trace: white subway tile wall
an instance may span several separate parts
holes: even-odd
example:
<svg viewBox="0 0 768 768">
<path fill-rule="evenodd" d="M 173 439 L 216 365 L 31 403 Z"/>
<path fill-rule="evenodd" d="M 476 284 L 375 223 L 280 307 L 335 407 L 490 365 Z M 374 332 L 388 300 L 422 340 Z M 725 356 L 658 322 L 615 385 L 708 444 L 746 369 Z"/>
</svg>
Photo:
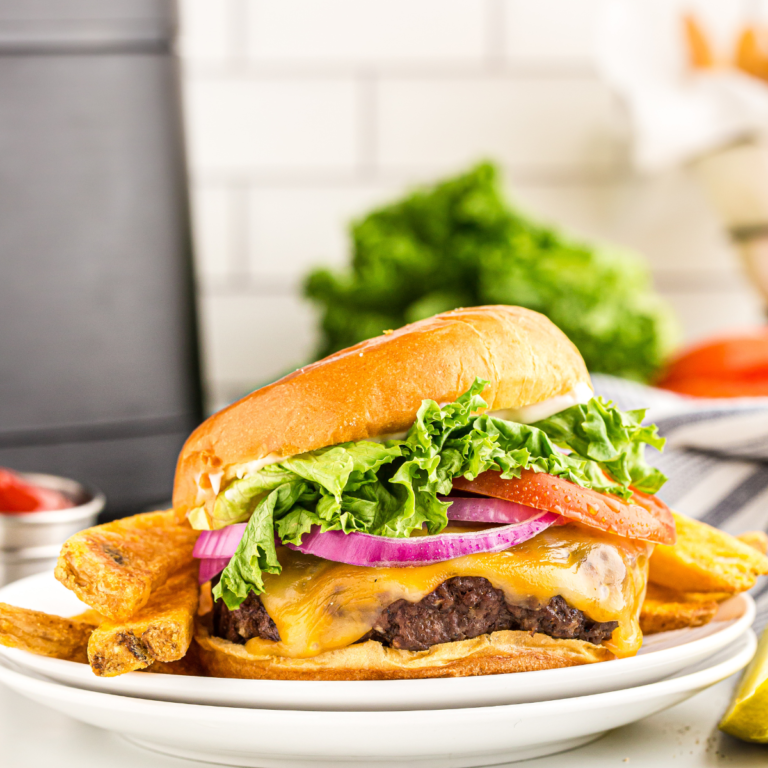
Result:
<svg viewBox="0 0 768 768">
<path fill-rule="evenodd" d="M 596 27 L 603 0 L 504 0 L 504 15 L 503 20 L 506 52 L 512 61 L 527 62 L 582 65 L 589 63 L 593 56 Z"/>
<path fill-rule="evenodd" d="M 296 79 L 278 76 L 255 78 L 246 75 L 237 77 L 227 75 L 209 78 L 191 78 L 186 82 L 187 129 L 189 149 L 195 170 L 201 173 L 226 174 L 287 173 L 353 171 L 359 160 L 359 89 L 353 77 Z"/>
<path fill-rule="evenodd" d="M 521 206 L 578 234 L 634 248 L 648 259 L 656 284 L 678 310 L 687 340 L 762 320 L 762 304 L 741 273 L 738 261 L 700 189 L 685 170 L 637 180 L 627 169 L 628 129 L 622 107 L 594 71 L 592 60 L 596 27 L 603 0 L 180 0 L 180 35 L 204 358 L 210 409 L 307 361 L 315 343 L 315 312 L 301 297 L 301 277 L 315 264 L 343 266 L 349 256 L 348 224 L 372 206 L 396 197 L 412 185 L 449 175 L 482 158 L 494 159 L 502 167 L 510 197 Z"/>
<path fill-rule="evenodd" d="M 182 0 L 180 4 L 181 24 L 178 46 L 180 54 L 185 58 L 200 61 L 208 61 L 225 60 L 233 55 L 232 34 L 236 16 L 235 7 L 237 0 Z"/>
<path fill-rule="evenodd" d="M 249 269 L 253 274 L 283 282 L 289 286 L 298 288 L 302 277 L 311 266 L 325 266 L 343 267 L 347 264 L 349 224 L 352 220 L 363 215 L 375 205 L 385 203 L 400 193 L 401 188 L 398 184 L 370 184 L 264 186 L 251 190 L 248 217 L 249 232 Z"/>
<path fill-rule="evenodd" d="M 621 162 L 615 138 L 620 121 L 615 102 L 605 88 L 596 80 L 575 76 L 532 77 L 505 73 L 488 73 L 469 76 L 385 77 L 377 84 L 375 112 L 377 139 L 375 162 L 388 169 L 419 168 L 439 174 L 444 169 L 466 165 L 480 157 L 489 157 L 521 174 L 583 174 L 611 172 Z"/>
<path fill-rule="evenodd" d="M 214 290 L 207 293 L 205 300 L 206 319 L 203 335 L 207 362 L 214 374 L 215 392 L 222 401 L 243 395 L 244 388 L 266 383 L 265 378 L 297 368 L 307 361 L 312 352 L 314 337 L 314 316 L 311 308 L 295 294 L 278 291 L 259 295 L 256 301 L 252 291 L 234 287 L 221 292 Z"/>
<path fill-rule="evenodd" d="M 357 66 L 373 63 L 404 63 L 481 62 L 486 54 L 487 6 L 475 0 L 345 0 L 280 0 L 250 2 L 247 9 L 248 51 L 255 61 L 288 61 L 310 63 L 345 63 Z"/>
</svg>

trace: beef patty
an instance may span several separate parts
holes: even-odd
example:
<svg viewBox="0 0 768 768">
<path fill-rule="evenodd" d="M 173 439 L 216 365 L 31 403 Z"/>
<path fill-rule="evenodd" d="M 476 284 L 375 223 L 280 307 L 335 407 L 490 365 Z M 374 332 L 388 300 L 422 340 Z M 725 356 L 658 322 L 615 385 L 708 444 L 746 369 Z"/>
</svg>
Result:
<svg viewBox="0 0 768 768">
<path fill-rule="evenodd" d="M 455 577 L 446 581 L 419 602 L 413 603 L 402 599 L 393 603 L 380 614 L 369 637 L 392 647 L 405 650 L 425 650 L 433 645 L 476 637 L 482 634 L 503 630 L 519 630 L 542 633 L 558 639 L 576 639 L 598 644 L 609 638 L 618 625 L 617 621 L 599 623 L 591 621 L 580 611 L 569 606 L 561 596 L 555 596 L 545 605 L 522 606 L 507 603 L 502 591 L 493 587 L 487 579 L 480 577 Z"/>
<path fill-rule="evenodd" d="M 279 632 L 274 622 L 267 612 L 258 596 L 251 592 L 238 609 L 230 611 L 222 600 L 215 600 L 213 608 L 213 627 L 215 635 L 237 644 L 244 644 L 247 640 L 256 637 L 274 641 L 280 641 Z"/>
<path fill-rule="evenodd" d="M 401 650 L 426 650 L 433 645 L 472 638 L 498 630 L 517 630 L 542 633 L 558 639 L 576 639 L 598 644 L 609 638 L 618 625 L 618 621 L 592 622 L 580 611 L 569 606 L 561 596 L 555 596 L 545 605 L 512 605 L 505 600 L 503 592 L 481 577 L 455 577 L 446 581 L 419 602 L 410 602 L 403 599 L 396 601 L 381 612 L 372 629 L 361 641 L 371 639 Z M 221 600 L 214 604 L 214 633 L 218 636 L 240 644 L 253 637 L 279 641 L 278 630 L 257 596 L 252 593 L 236 611 L 230 611 Z"/>
</svg>

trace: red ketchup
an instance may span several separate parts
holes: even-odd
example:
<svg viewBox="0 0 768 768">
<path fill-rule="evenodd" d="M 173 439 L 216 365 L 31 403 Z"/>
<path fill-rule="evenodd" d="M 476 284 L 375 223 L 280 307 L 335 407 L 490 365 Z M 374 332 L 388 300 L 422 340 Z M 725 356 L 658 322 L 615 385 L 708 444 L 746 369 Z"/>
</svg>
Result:
<svg viewBox="0 0 768 768">
<path fill-rule="evenodd" d="M 12 471 L 0 467 L 0 513 L 22 513 L 70 508 L 75 505 L 66 496 L 59 492 L 31 484 Z"/>
</svg>

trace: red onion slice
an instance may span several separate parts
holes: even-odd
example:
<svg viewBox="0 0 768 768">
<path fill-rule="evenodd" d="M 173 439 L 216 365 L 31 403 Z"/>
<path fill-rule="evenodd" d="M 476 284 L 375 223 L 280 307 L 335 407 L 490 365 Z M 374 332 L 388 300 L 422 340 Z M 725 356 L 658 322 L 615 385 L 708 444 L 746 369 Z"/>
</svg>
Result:
<svg viewBox="0 0 768 768">
<path fill-rule="evenodd" d="M 201 559 L 199 571 L 199 583 L 203 584 L 212 579 L 224 570 L 229 563 L 230 557 L 222 558 L 209 558 Z"/>
<path fill-rule="evenodd" d="M 559 515 L 507 501 L 487 498 L 441 497 L 441 500 L 451 502 L 448 512 L 449 519 L 479 522 L 508 523 L 502 526 L 481 531 L 462 533 L 444 533 L 432 536 L 405 538 L 385 537 L 356 532 L 347 534 L 341 531 L 321 532 L 317 526 L 304 536 L 300 546 L 286 544 L 289 548 L 329 560 L 358 566 L 375 567 L 419 566 L 484 552 L 499 552 L 528 540 L 547 528 L 562 521 Z M 246 528 L 246 524 L 237 524 L 214 531 L 202 531 L 196 543 L 192 556 L 201 559 L 199 581 L 204 583 L 223 571 L 237 548 Z"/>
<path fill-rule="evenodd" d="M 438 496 L 439 500 L 451 504 L 447 512 L 449 520 L 505 524 L 520 523 L 545 511 L 517 503 L 496 498 L 481 497 Z"/>
<path fill-rule="evenodd" d="M 453 559 L 471 554 L 502 551 L 530 539 L 558 521 L 559 517 L 556 513 L 542 512 L 521 522 L 476 532 L 458 533 L 444 533 L 425 537 L 397 538 L 385 537 L 356 532 L 346 534 L 341 531 L 321 532 L 317 526 L 304 536 L 300 546 L 285 545 L 292 549 L 329 560 L 358 566 L 383 567 L 420 566 Z"/>
<path fill-rule="evenodd" d="M 203 584 L 222 572 L 235 552 L 244 533 L 247 523 L 228 526 L 219 530 L 202 531 L 197 539 L 193 552 L 193 557 L 200 558 L 199 583 Z"/>
<path fill-rule="evenodd" d="M 246 523 L 232 525 L 216 530 L 202 531 L 197 540 L 193 552 L 193 557 L 201 559 L 216 558 L 230 558 L 234 554 L 247 527 Z"/>
</svg>

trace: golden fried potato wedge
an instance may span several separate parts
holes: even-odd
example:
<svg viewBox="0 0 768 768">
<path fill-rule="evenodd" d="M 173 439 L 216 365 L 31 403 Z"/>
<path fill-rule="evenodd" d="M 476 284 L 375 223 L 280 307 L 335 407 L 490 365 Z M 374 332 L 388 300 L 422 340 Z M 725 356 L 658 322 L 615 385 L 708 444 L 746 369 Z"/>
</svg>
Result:
<svg viewBox="0 0 768 768">
<path fill-rule="evenodd" d="M 87 663 L 87 647 L 90 636 L 94 629 L 94 623 L 76 618 L 65 618 L 0 603 L 0 645 L 17 648 L 39 655 L 83 663 Z"/>
<path fill-rule="evenodd" d="M 713 602 L 720 603 L 734 596 L 734 592 L 675 592 L 675 601 L 690 603 L 706 603 Z M 666 589 L 655 585 L 648 585 L 662 589 Z"/>
<path fill-rule="evenodd" d="M 706 603 L 715 602 L 719 604 L 732 597 L 734 593 L 730 592 L 683 592 L 666 588 L 652 583 L 648 583 L 648 588 L 646 592 L 646 597 L 675 602 L 694 603 Z"/>
<path fill-rule="evenodd" d="M 756 531 L 751 531 L 740 534 L 736 538 L 757 550 L 763 554 L 768 554 L 768 535 L 763 531 L 758 530 Z"/>
<path fill-rule="evenodd" d="M 640 614 L 640 624 L 642 632 L 647 635 L 673 630 L 702 626 L 712 620 L 718 609 L 718 601 L 698 599 L 706 593 L 680 593 L 649 583 Z M 688 599 L 692 594 L 697 599 Z"/>
<path fill-rule="evenodd" d="M 200 659 L 197 643 L 193 639 L 184 657 L 176 661 L 168 662 L 164 662 L 156 660 L 148 667 L 140 671 L 148 673 L 188 676 L 205 676 Z"/>
<path fill-rule="evenodd" d="M 650 559 L 649 578 L 650 582 L 681 592 L 718 592 L 731 594 L 751 589 L 758 576 L 768 573 L 768 558 L 749 545 L 726 533 L 710 526 L 674 512 L 678 540 L 675 545 L 657 545 Z"/>
<path fill-rule="evenodd" d="M 83 612 L 72 617 L 70 620 L 84 622 L 96 626 L 102 623 L 106 620 L 103 615 L 92 609 L 88 609 Z"/>
<path fill-rule="evenodd" d="M 198 604 L 197 566 L 193 563 L 172 575 L 166 582 L 152 593 L 148 602 L 138 613 L 126 621 L 117 622 L 108 620 L 93 630 L 88 643 L 88 658 L 95 675 L 109 677 L 148 667 L 155 661 L 170 662 L 179 660 L 186 654 L 193 636 L 193 626 Z"/>
<path fill-rule="evenodd" d="M 63 546 L 55 571 L 56 578 L 96 611 L 115 621 L 126 621 L 146 604 L 152 591 L 164 583 L 172 573 L 192 562 L 192 551 L 199 532 L 192 530 L 188 524 L 179 524 L 172 510 L 142 514 L 87 529 L 69 538 Z"/>
</svg>

